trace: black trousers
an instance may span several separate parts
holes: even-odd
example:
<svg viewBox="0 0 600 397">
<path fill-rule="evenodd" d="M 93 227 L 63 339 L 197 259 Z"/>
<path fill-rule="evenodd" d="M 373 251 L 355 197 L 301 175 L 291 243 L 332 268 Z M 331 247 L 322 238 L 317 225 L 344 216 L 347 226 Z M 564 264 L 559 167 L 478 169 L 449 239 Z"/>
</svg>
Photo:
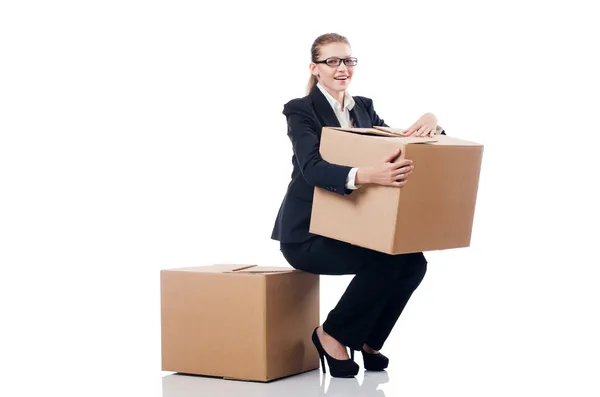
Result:
<svg viewBox="0 0 600 397">
<path fill-rule="evenodd" d="M 397 255 L 390 255 L 321 236 L 317 236 L 304 243 L 280 243 L 281 251 L 290 265 L 297 269 L 320 275 L 340 275 L 351 274 L 355 275 L 337 305 L 328 315 L 322 328 L 341 343 L 359 351 L 365 343 L 375 350 L 381 349 L 411 296 L 421 282 L 426 272 L 427 262 L 422 252 Z"/>
</svg>

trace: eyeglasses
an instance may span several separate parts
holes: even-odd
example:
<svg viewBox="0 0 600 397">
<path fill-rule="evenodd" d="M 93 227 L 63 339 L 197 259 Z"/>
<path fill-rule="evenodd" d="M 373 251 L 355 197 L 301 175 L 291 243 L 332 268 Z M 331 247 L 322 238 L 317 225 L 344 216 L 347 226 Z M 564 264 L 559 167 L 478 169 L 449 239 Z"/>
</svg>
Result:
<svg viewBox="0 0 600 397">
<path fill-rule="evenodd" d="M 357 58 L 353 57 L 343 58 L 332 57 L 324 60 L 314 62 L 320 64 L 325 64 L 331 67 L 339 67 L 342 61 L 347 66 L 356 66 L 358 61 Z"/>
</svg>

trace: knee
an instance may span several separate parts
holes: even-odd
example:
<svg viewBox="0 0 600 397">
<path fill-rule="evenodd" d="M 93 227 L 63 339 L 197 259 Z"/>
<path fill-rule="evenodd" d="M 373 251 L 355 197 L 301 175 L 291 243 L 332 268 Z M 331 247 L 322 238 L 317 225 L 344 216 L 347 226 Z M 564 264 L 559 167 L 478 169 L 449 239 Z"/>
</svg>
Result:
<svg viewBox="0 0 600 397">
<path fill-rule="evenodd" d="M 425 276 L 427 269 L 427 262 L 423 253 L 415 253 L 395 255 L 390 255 L 386 254 L 367 264 L 363 269 L 375 272 L 379 277 L 383 278 L 392 283 L 396 280 L 415 280 L 418 285 Z"/>
<path fill-rule="evenodd" d="M 413 277 L 420 283 L 423 279 L 424 278 L 427 271 L 427 261 L 425 260 L 421 260 L 423 261 L 418 261 L 415 265 L 413 272 Z"/>
<path fill-rule="evenodd" d="M 413 254 L 410 254 L 406 257 L 404 262 L 401 266 L 403 273 L 402 277 L 406 279 L 412 279 L 418 285 L 423 279 L 427 271 L 427 261 L 422 253 L 417 253 Z"/>
</svg>

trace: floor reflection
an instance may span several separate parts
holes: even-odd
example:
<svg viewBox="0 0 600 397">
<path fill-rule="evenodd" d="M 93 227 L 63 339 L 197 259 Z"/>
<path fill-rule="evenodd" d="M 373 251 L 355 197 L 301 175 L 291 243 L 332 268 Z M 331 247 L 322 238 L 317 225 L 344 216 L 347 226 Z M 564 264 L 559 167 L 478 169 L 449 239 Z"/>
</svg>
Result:
<svg viewBox="0 0 600 397">
<path fill-rule="evenodd" d="M 347 379 L 333 378 L 328 375 L 323 377 L 319 369 L 306 373 L 266 383 L 238 381 L 207 377 L 188 375 L 175 374 L 164 376 L 162 382 L 163 397 L 200 397 L 225 396 L 258 397 L 310 397 L 324 396 L 331 397 L 335 396 L 354 397 L 385 397 L 384 391 L 378 389 L 379 385 L 389 382 L 388 372 L 373 372 L 365 371 L 361 377 Z"/>
</svg>

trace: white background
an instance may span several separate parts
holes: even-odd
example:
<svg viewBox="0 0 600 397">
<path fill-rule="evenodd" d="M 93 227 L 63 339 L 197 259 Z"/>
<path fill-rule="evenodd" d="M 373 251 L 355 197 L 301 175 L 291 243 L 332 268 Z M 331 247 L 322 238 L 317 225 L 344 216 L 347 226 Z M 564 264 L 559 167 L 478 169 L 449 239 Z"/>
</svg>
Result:
<svg viewBox="0 0 600 397">
<path fill-rule="evenodd" d="M 311 42 L 325 31 L 346 34 L 359 61 L 350 93 L 373 98 L 377 112 L 391 126 L 406 127 L 427 110 L 435 113 L 448 134 L 484 143 L 485 151 L 471 249 L 428 253 L 429 271 L 384 348 L 395 364 L 390 383 L 381 387 L 388 397 L 398 395 L 559 395 L 598 396 L 600 361 L 598 225 L 598 123 L 599 96 L 598 23 L 590 1 L 419 2 L 303 2 L 226 1 L 210 4 L 197 1 L 4 1 L 0 5 L 0 308 L 0 360 L 3 395 L 161 395 L 160 346 L 159 269 L 217 263 L 287 265 L 270 233 L 291 172 L 291 150 L 282 109 L 286 101 L 305 94 Z M 325 276 L 322 280 L 322 318 L 334 306 L 350 278 Z"/>
</svg>

